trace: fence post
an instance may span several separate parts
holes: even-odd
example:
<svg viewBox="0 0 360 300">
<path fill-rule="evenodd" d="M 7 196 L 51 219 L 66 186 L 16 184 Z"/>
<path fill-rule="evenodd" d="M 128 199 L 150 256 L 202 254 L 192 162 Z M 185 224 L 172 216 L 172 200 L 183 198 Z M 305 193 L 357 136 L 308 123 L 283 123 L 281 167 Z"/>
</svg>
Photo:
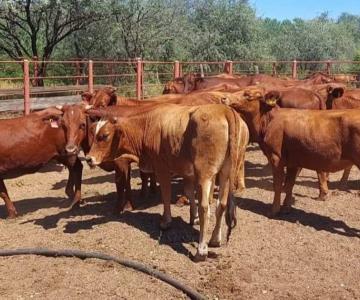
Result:
<svg viewBox="0 0 360 300">
<path fill-rule="evenodd" d="M 38 71 L 38 57 L 36 56 L 33 57 L 34 65 L 34 75 L 33 86 L 38 86 L 38 74 L 39 76 Z"/>
<path fill-rule="evenodd" d="M 80 79 L 81 73 L 80 68 L 80 64 L 78 59 L 77 58 L 75 64 L 76 72 L 76 76 L 77 76 L 75 81 L 75 85 L 79 85 L 80 83 Z"/>
<path fill-rule="evenodd" d="M 331 73 L 331 62 L 329 59 L 326 63 L 326 71 L 327 75 L 330 75 Z"/>
<path fill-rule="evenodd" d="M 29 61 L 26 59 L 24 59 L 23 62 L 23 78 L 24 96 L 24 114 L 27 115 L 30 113 L 30 104 L 31 106 L 30 99 L 30 82 L 29 65 Z"/>
<path fill-rule="evenodd" d="M 226 73 L 230 75 L 233 75 L 233 61 L 228 60 L 225 62 L 224 69 L 224 73 Z"/>
<path fill-rule="evenodd" d="M 177 59 L 175 62 L 174 60 L 174 79 L 177 78 L 181 77 L 180 76 L 180 63 Z"/>
<path fill-rule="evenodd" d="M 136 61 L 136 94 L 137 100 L 141 100 L 142 99 L 143 81 L 143 64 L 141 58 L 137 58 Z"/>
<path fill-rule="evenodd" d="M 293 79 L 297 79 L 297 61 L 295 60 L 293 60 L 292 67 L 292 77 Z"/>
<path fill-rule="evenodd" d="M 88 62 L 88 89 L 89 93 L 93 93 L 94 91 L 94 85 L 93 68 L 93 62 L 94 61 L 90 60 Z"/>
<path fill-rule="evenodd" d="M 274 61 L 272 64 L 272 76 L 275 77 L 276 77 L 277 73 L 276 68 L 276 64 Z"/>
</svg>

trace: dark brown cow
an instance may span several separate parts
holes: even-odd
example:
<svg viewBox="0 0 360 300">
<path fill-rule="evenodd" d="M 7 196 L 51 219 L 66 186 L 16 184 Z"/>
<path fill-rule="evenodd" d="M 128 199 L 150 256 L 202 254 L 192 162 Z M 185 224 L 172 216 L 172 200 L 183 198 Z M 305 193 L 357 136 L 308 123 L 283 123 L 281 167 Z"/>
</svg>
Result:
<svg viewBox="0 0 360 300">
<path fill-rule="evenodd" d="M 281 191 L 284 180 L 284 167 L 287 167 L 286 182 L 286 196 L 283 207 L 284 211 L 290 210 L 292 200 L 292 192 L 298 168 L 304 168 L 326 172 L 333 172 L 341 170 L 352 164 L 360 167 L 360 110 L 304 110 L 277 108 L 272 109 L 277 102 L 271 99 L 264 100 L 260 93 L 251 91 L 237 103 L 231 105 L 244 116 L 246 121 L 257 136 L 261 148 L 271 164 L 273 169 L 274 187 L 275 192 L 271 215 L 275 216 L 280 210 Z"/>
<path fill-rule="evenodd" d="M 224 105 L 182 106 L 167 104 L 163 104 L 151 107 L 139 108 L 139 113 L 130 118 L 108 119 L 103 119 L 98 122 L 95 131 L 95 139 L 87 158 L 90 166 L 96 166 L 105 161 L 110 161 L 120 157 L 129 157 L 139 160 L 139 167 L 154 171 L 157 179 L 160 184 L 161 194 L 164 205 L 164 212 L 160 227 L 166 229 L 171 223 L 170 199 L 171 195 L 171 174 L 177 174 L 184 177 L 191 186 L 189 195 L 191 208 L 190 221 L 194 222 L 197 210 L 194 198 L 194 189 L 198 188 L 200 227 L 200 239 L 196 259 L 201 260 L 205 259 L 208 253 L 208 247 L 206 237 L 208 224 L 209 198 L 212 183 L 217 173 L 219 177 L 220 193 L 220 204 L 217 208 L 216 217 L 216 225 L 210 240 L 210 246 L 220 246 L 221 240 L 221 224 L 223 213 L 227 210 L 227 223 L 230 235 L 233 219 L 235 215 L 231 198 L 231 194 L 235 187 L 237 172 L 239 166 L 244 164 L 244 157 L 246 146 L 248 142 L 248 131 L 246 125 L 236 112 Z M 118 115 L 112 112 L 113 117 Z"/>
<path fill-rule="evenodd" d="M 64 120 L 71 122 L 73 118 L 77 116 L 76 111 L 80 108 L 77 105 L 69 106 L 63 112 L 55 108 L 51 108 L 35 113 L 33 113 L 28 116 L 4 120 L 0 120 L 0 195 L 4 199 L 8 213 L 8 217 L 12 218 L 17 216 L 17 212 L 9 197 L 7 190 L 4 184 L 4 179 L 12 178 L 38 171 L 43 166 L 53 159 L 63 164 L 69 168 L 69 179 L 66 188 L 66 193 L 72 200 L 72 206 L 81 201 L 81 186 L 82 164 L 74 151 L 72 143 L 67 140 L 67 134 L 63 127 L 62 114 Z M 69 154 L 66 150 L 71 150 Z"/>
</svg>

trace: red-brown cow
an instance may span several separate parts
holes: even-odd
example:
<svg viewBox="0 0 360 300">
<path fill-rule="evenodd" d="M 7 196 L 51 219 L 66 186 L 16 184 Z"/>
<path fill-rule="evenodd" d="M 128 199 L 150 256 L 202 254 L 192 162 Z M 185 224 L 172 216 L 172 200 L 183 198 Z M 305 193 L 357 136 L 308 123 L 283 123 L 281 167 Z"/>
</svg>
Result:
<svg viewBox="0 0 360 300">
<path fill-rule="evenodd" d="M 341 170 L 352 164 L 360 167 L 360 127 L 359 122 L 360 110 L 304 110 L 277 108 L 272 109 L 277 103 L 272 99 L 264 100 L 261 94 L 251 91 L 237 103 L 231 105 L 244 116 L 246 121 L 254 131 L 257 136 L 261 148 L 271 164 L 273 169 L 274 187 L 275 192 L 271 215 L 275 216 L 280 210 L 282 185 L 284 181 L 284 167 L 287 167 L 286 182 L 286 196 L 283 207 L 284 211 L 290 210 L 292 200 L 292 192 L 298 168 L 304 168 L 326 172 L 333 172 Z"/>
<path fill-rule="evenodd" d="M 65 192 L 72 200 L 71 206 L 80 202 L 81 198 L 81 186 L 82 164 L 76 154 L 72 141 L 67 140 L 68 133 L 63 126 L 63 121 L 72 122 L 72 119 L 77 117 L 78 106 L 69 106 L 62 112 L 55 108 L 51 108 L 22 117 L 12 119 L 0 120 L 0 194 L 5 202 L 9 218 L 17 217 L 17 212 L 15 207 L 11 201 L 4 183 L 4 179 L 12 178 L 37 171 L 51 160 L 54 159 L 63 164 L 69 168 L 69 178 Z"/>
</svg>

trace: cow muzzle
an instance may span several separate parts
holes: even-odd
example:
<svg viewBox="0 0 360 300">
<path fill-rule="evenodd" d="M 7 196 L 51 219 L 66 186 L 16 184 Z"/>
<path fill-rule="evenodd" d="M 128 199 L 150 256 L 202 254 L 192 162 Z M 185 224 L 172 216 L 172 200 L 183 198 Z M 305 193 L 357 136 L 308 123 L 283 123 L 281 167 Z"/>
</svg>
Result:
<svg viewBox="0 0 360 300">
<path fill-rule="evenodd" d="M 68 154 L 72 155 L 77 154 L 79 150 L 77 146 L 72 144 L 68 144 L 70 145 L 66 145 L 65 149 Z"/>
<path fill-rule="evenodd" d="M 100 162 L 99 164 L 93 156 L 86 156 L 85 159 L 88 164 L 91 168 L 94 168 L 100 164 Z"/>
</svg>

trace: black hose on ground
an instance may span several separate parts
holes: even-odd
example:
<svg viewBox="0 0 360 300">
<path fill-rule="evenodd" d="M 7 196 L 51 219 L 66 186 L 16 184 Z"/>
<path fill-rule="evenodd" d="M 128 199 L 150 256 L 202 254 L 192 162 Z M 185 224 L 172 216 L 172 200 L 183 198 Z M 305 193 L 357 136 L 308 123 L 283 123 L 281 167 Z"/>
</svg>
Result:
<svg viewBox="0 0 360 300">
<path fill-rule="evenodd" d="M 153 268 L 147 266 L 135 261 L 124 259 L 122 259 L 105 254 L 97 252 L 87 252 L 79 250 L 64 249 L 60 250 L 55 250 L 43 248 L 26 248 L 22 249 L 0 250 L 0 256 L 30 255 L 38 255 L 50 257 L 76 257 L 81 259 L 94 258 L 109 261 L 113 261 L 123 266 L 131 268 L 149 275 L 159 279 L 169 284 L 179 290 L 183 292 L 192 299 L 205 299 L 205 297 L 196 291 L 168 275 Z"/>
</svg>

